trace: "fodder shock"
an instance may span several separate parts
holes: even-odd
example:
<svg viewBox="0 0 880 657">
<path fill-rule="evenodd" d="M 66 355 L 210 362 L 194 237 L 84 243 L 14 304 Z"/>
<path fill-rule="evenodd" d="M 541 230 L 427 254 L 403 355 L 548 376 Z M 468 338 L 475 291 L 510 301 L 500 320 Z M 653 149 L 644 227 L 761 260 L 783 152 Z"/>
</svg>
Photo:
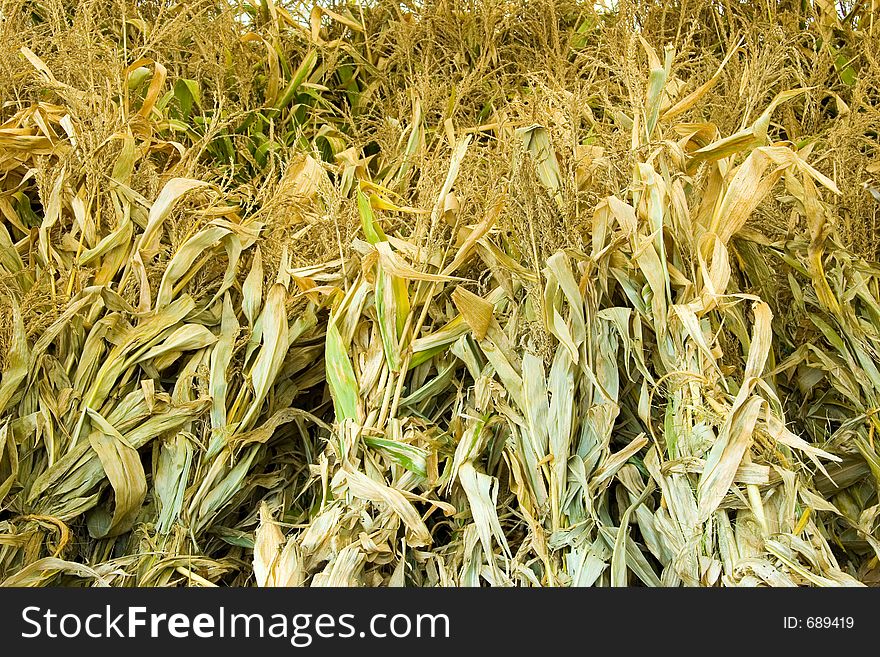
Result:
<svg viewBox="0 0 880 657">
<path fill-rule="evenodd" d="M 836 14 L 829 3 L 621 3 L 612 11 L 569 0 L 341 4 L 4 1 L 0 9 L 0 582 L 7 585 L 618 586 L 874 585 L 879 577 L 880 456 L 874 443 L 880 405 L 880 270 L 877 265 L 879 26 L 868 2 Z"/>
</svg>

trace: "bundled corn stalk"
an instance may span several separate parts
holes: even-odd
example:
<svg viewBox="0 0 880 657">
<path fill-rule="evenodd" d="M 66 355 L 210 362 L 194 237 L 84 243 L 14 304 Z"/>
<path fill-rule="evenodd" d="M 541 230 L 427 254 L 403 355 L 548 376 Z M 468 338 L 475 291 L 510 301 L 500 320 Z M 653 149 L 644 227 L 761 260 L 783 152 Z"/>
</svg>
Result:
<svg viewBox="0 0 880 657">
<path fill-rule="evenodd" d="M 700 29 L 674 34 L 649 5 L 625 4 L 612 14 L 574 3 L 477 3 L 466 12 L 443 3 L 404 13 L 393 5 L 306 7 L 268 2 L 229 7 L 207 2 L 188 7 L 5 3 L 1 12 L 9 78 L 0 129 L 0 312 L 3 316 L 0 392 L 0 581 L 7 585 L 515 586 L 856 586 L 879 581 L 880 458 L 873 442 L 880 399 L 880 271 L 848 226 L 861 205 L 847 196 L 875 184 L 835 165 L 880 123 L 869 85 L 880 78 L 870 11 L 830 16 L 825 2 L 806 7 L 810 23 L 780 6 L 771 23 L 709 43 Z M 845 87 L 817 96 L 805 60 L 773 79 L 758 35 L 791 25 L 837 44 L 817 50 Z M 88 36 L 88 77 L 52 49 L 73 35 Z M 617 74 L 607 63 L 608 52 L 639 62 Z M 708 2 L 690 11 L 730 19 Z M 537 29 L 546 9 L 556 17 L 550 28 Z M 802 48 L 783 39 L 775 56 Z M 735 115 L 713 98 L 734 98 Z"/>
</svg>

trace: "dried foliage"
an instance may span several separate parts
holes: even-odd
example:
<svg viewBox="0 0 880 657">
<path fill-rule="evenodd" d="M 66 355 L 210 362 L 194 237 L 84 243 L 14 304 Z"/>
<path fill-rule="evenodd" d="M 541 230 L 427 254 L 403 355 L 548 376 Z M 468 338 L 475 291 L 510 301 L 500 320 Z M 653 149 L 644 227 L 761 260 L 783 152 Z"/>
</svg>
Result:
<svg viewBox="0 0 880 657">
<path fill-rule="evenodd" d="M 0 584 L 9 585 L 510 586 L 859 586 L 880 582 L 880 458 L 874 436 L 880 421 L 880 277 L 877 214 L 880 203 L 880 8 L 869 2 L 622 2 L 610 9 L 571 0 L 441 0 L 423 3 L 330 3 L 2 0 L 0 18 Z"/>
</svg>

